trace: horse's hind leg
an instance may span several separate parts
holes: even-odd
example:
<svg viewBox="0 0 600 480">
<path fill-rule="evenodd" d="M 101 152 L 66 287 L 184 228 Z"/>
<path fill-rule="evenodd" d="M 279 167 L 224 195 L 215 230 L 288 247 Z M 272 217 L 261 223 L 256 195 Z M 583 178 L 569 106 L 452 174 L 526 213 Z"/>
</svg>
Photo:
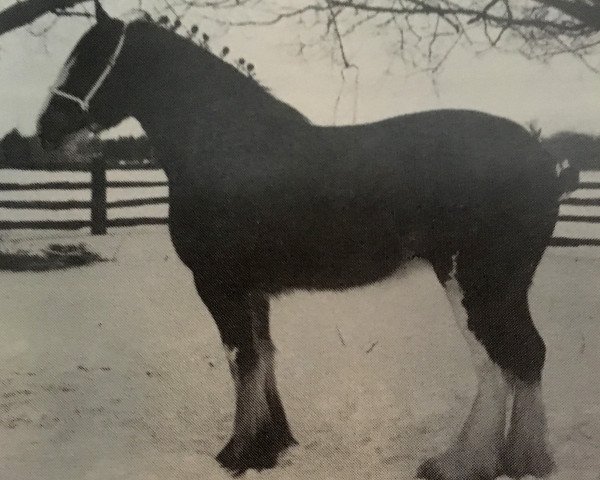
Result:
<svg viewBox="0 0 600 480">
<path fill-rule="evenodd" d="M 514 478 L 519 478 L 529 475 L 540 477 L 546 476 L 552 471 L 554 464 L 546 443 L 546 418 L 542 395 L 541 381 L 538 375 L 532 376 L 514 374 L 511 379 L 514 386 L 514 397 L 509 429 L 504 456 L 504 474 Z M 528 305 L 524 302 L 519 305 L 522 309 L 521 315 L 528 320 L 528 324 L 535 330 L 531 321 Z"/>
<path fill-rule="evenodd" d="M 545 416 L 539 392 L 545 353 L 545 346 L 529 316 L 527 301 L 527 290 L 537 262 L 522 263 L 517 256 L 489 257 L 485 259 L 476 255 L 465 254 L 453 258 L 453 269 L 445 270 L 438 264 L 436 270 L 449 298 L 455 316 L 470 346 L 479 382 L 478 392 L 471 411 L 457 439 L 447 451 L 421 465 L 417 476 L 433 480 L 490 480 L 504 472 L 519 478 L 527 474 L 544 475 L 550 472 L 552 463 L 545 444 Z M 513 422 L 507 441 L 505 437 L 507 399 L 514 389 L 516 393 L 513 411 Z"/>
<path fill-rule="evenodd" d="M 477 337 L 471 326 L 474 313 L 463 306 L 464 293 L 455 276 L 455 271 L 439 273 L 439 269 L 434 265 L 436 272 L 441 279 L 458 325 L 466 340 L 470 349 L 479 383 L 476 397 L 469 415 L 456 441 L 442 454 L 423 463 L 418 472 L 418 477 L 430 480 L 487 480 L 495 478 L 502 470 L 501 457 L 504 445 L 507 401 L 510 390 L 510 386 L 499 365 L 493 362 L 482 343 Z"/>
<path fill-rule="evenodd" d="M 222 465 L 235 473 L 241 473 L 250 468 L 259 469 L 271 468 L 275 466 L 279 452 L 296 443 L 290 431 L 283 407 L 276 386 L 274 367 L 274 347 L 270 337 L 268 323 L 269 307 L 268 300 L 263 294 L 221 289 L 207 289 L 197 283 L 199 294 L 216 321 L 228 358 L 236 392 L 236 406 L 233 436 L 216 458 Z"/>
</svg>

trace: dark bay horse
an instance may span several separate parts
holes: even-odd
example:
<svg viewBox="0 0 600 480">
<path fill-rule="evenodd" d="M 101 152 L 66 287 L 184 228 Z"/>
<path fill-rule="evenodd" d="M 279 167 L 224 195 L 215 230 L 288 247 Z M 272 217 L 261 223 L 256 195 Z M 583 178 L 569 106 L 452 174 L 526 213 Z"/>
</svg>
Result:
<svg viewBox="0 0 600 480">
<path fill-rule="evenodd" d="M 58 146 L 71 134 L 85 128 L 99 131 L 116 125 L 127 117 L 135 117 L 145 129 L 167 174 L 170 190 L 169 230 L 178 256 L 192 271 L 198 293 L 213 316 L 225 345 L 236 390 L 236 411 L 232 438 L 216 458 L 234 473 L 273 467 L 280 452 L 295 443 L 277 390 L 274 369 L 274 348 L 269 332 L 269 298 L 293 289 L 340 289 L 369 284 L 392 274 L 413 257 L 428 259 L 445 290 L 473 354 L 479 379 L 478 394 L 462 430 L 448 450 L 422 464 L 417 475 L 432 480 L 492 479 L 503 473 L 516 478 L 527 475 L 544 476 L 554 467 L 546 442 L 546 421 L 540 388 L 546 349 L 529 313 L 528 289 L 557 220 L 561 180 L 554 161 L 524 129 L 508 120 L 473 111 L 445 110 L 401 116 L 370 124 L 344 127 L 316 127 L 294 109 L 273 97 L 251 78 L 199 46 L 143 16 L 127 22 L 110 18 L 96 1 L 97 23 L 83 36 L 69 58 L 39 121 L 39 134 L 46 147 Z M 512 413 L 507 415 L 507 404 L 512 397 Z"/>
</svg>

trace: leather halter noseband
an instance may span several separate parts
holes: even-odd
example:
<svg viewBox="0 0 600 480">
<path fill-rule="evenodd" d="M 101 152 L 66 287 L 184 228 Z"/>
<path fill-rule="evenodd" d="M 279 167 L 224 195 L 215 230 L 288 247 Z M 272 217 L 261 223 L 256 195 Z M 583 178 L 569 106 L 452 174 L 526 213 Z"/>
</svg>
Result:
<svg viewBox="0 0 600 480">
<path fill-rule="evenodd" d="M 115 65 L 117 60 L 121 53 L 125 42 L 127 29 L 129 24 L 124 21 L 124 26 L 118 43 L 105 68 L 97 80 L 90 89 L 88 93 L 82 98 L 61 90 L 58 86 L 50 89 L 50 93 L 74 102 L 80 107 L 83 112 L 89 112 L 90 104 L 91 101 L 103 84 Z"/>
</svg>

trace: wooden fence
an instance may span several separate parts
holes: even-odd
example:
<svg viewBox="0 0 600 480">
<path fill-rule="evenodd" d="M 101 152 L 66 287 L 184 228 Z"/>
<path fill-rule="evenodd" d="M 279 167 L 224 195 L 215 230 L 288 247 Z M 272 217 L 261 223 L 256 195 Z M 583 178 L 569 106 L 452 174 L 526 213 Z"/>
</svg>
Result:
<svg viewBox="0 0 600 480">
<path fill-rule="evenodd" d="M 0 199 L 0 208 L 11 209 L 44 210 L 57 211 L 90 209 L 90 220 L 69 220 L 55 219 L 33 220 L 0 220 L 0 229 L 54 229 L 75 230 L 89 227 L 93 235 L 105 235 L 109 227 L 119 227 L 143 225 L 166 224 L 167 216 L 119 218 L 108 219 L 108 210 L 112 208 L 133 207 L 140 207 L 152 205 L 168 205 L 168 196 L 145 198 L 138 198 L 107 201 L 107 189 L 115 188 L 167 187 L 167 180 L 135 181 L 108 181 L 106 163 L 101 159 L 96 159 L 90 166 L 88 170 L 91 174 L 91 181 L 59 181 L 32 183 L 3 182 L 0 169 L 0 193 L 7 192 L 50 190 L 91 190 L 91 200 L 12 200 Z M 160 170 L 156 168 L 145 168 L 144 170 Z M 115 170 L 130 170 L 130 168 L 120 168 Z"/>
<path fill-rule="evenodd" d="M 106 165 L 102 159 L 97 159 L 91 166 L 91 181 L 62 181 L 31 183 L 3 182 L 0 169 L 0 193 L 7 192 L 50 190 L 91 190 L 91 200 L 10 200 L 0 198 L 0 209 L 17 209 L 58 211 L 90 209 L 91 213 L 89 220 L 44 219 L 40 220 L 0 220 L 0 229 L 75 229 L 90 228 L 93 235 L 105 235 L 109 227 L 118 227 L 167 224 L 167 216 L 138 216 L 108 219 L 107 213 L 110 208 L 139 207 L 168 204 L 168 196 L 156 196 L 148 198 L 136 198 L 107 201 L 107 190 L 111 188 L 167 187 L 167 180 L 142 180 L 108 181 Z M 563 200 L 561 205 L 580 207 L 598 207 L 598 215 L 561 214 L 558 222 L 578 222 L 584 224 L 600 224 L 600 182 L 592 181 L 582 181 L 579 185 L 580 189 L 598 190 L 598 196 L 593 198 L 570 197 Z M 585 245 L 600 246 L 600 238 L 587 238 L 583 236 L 555 236 L 552 240 L 552 246 L 576 246 Z"/>
</svg>

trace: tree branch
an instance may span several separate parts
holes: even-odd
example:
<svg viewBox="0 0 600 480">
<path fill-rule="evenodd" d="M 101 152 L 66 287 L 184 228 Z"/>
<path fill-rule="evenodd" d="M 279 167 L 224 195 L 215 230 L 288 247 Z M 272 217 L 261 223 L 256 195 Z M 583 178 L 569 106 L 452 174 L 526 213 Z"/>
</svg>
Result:
<svg viewBox="0 0 600 480">
<path fill-rule="evenodd" d="M 18 2 L 0 12 L 0 35 L 31 23 L 41 16 L 54 10 L 62 10 L 74 6 L 86 0 L 27 0 Z"/>
<path fill-rule="evenodd" d="M 371 5 L 364 3 L 356 3 L 352 1 L 340 0 L 331 0 L 330 3 L 332 7 L 351 9 L 355 11 L 359 11 L 385 13 L 397 15 L 431 15 L 446 16 L 450 15 L 466 17 L 472 17 L 472 21 L 481 20 L 486 20 L 498 25 L 502 25 L 510 21 L 510 25 L 547 29 L 552 28 L 565 31 L 580 30 L 583 28 L 579 19 L 575 17 L 576 22 L 564 20 L 562 21 L 555 21 L 530 17 L 523 17 L 519 18 L 494 15 L 489 13 L 488 9 L 467 8 L 459 6 L 442 7 L 437 5 L 432 5 L 419 2 L 409 2 L 414 6 L 389 6 Z M 564 0 L 538 0 L 542 4 L 553 2 L 560 3 Z M 600 9 L 596 9 L 599 14 Z"/>
<path fill-rule="evenodd" d="M 574 2 L 563 0 L 535 0 L 541 4 L 555 9 L 596 30 L 600 30 L 600 3 L 594 4 L 597 6 L 590 5 L 582 1 Z"/>
</svg>

